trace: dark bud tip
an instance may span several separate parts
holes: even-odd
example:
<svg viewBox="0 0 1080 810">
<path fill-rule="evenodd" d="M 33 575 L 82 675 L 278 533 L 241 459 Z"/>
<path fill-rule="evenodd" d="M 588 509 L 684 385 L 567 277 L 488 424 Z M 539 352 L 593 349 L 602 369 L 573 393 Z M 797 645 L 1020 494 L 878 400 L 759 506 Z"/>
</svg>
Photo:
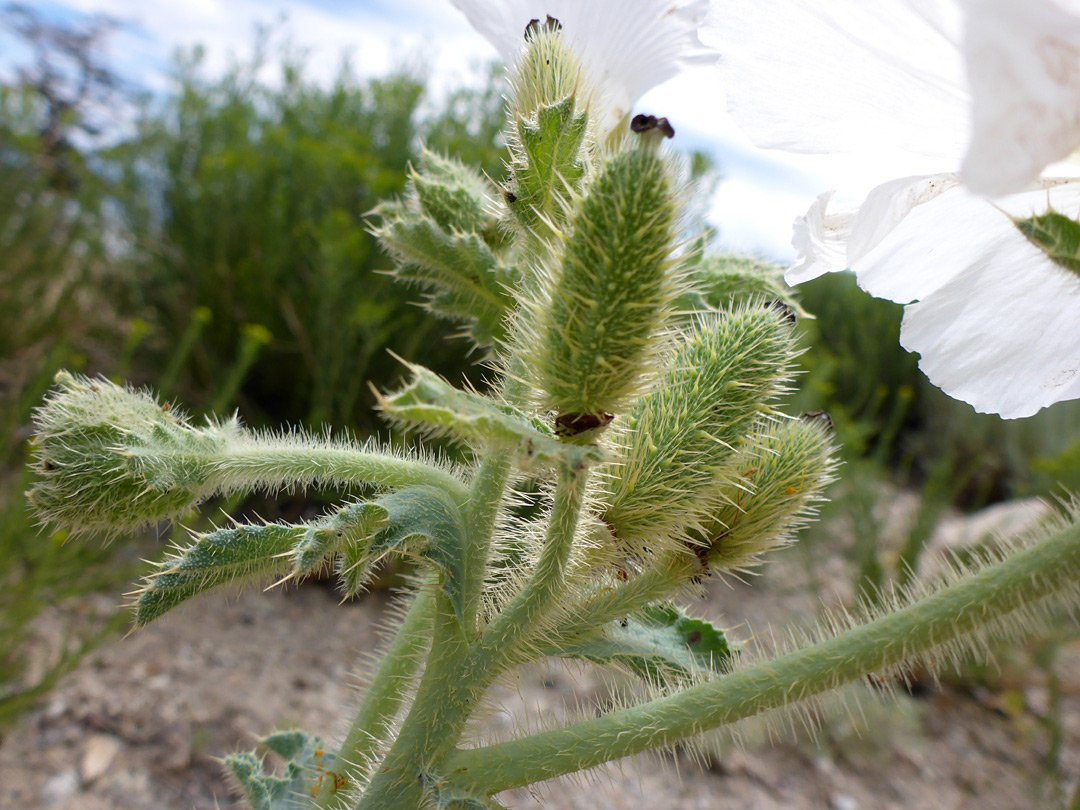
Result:
<svg viewBox="0 0 1080 810">
<path fill-rule="evenodd" d="M 810 411 L 803 414 L 803 420 L 811 422 L 817 422 L 825 426 L 826 429 L 830 431 L 834 430 L 834 424 L 830 415 L 824 411 Z"/>
<path fill-rule="evenodd" d="M 673 138 L 675 134 L 674 129 L 667 118 L 643 114 L 637 114 L 631 121 L 630 127 L 631 131 L 641 134 L 651 132 L 657 132 L 665 138 Z"/>
<path fill-rule="evenodd" d="M 780 299 L 773 299 L 766 304 L 767 307 L 774 310 L 783 318 L 793 325 L 797 322 L 797 317 L 795 312 L 790 306 Z"/>
<path fill-rule="evenodd" d="M 546 20 L 542 22 L 535 18 L 530 21 L 525 28 L 524 37 L 526 41 L 530 41 L 542 30 L 547 30 L 557 32 L 562 31 L 562 25 L 558 20 L 550 15 L 546 15 Z"/>
<path fill-rule="evenodd" d="M 555 432 L 557 436 L 565 438 L 577 436 L 584 433 L 606 427 L 614 417 L 613 413 L 605 412 L 594 414 L 583 414 L 579 413 L 559 414 L 555 420 Z"/>
</svg>

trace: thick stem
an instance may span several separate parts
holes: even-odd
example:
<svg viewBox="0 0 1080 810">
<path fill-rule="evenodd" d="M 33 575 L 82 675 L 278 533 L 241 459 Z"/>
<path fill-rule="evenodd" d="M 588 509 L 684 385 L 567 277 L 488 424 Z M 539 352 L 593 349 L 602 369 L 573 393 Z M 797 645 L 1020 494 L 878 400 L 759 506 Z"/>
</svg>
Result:
<svg viewBox="0 0 1080 810">
<path fill-rule="evenodd" d="M 446 761 L 444 773 L 461 787 L 487 795 L 600 765 L 606 762 L 664 746 L 705 731 L 831 690 L 872 672 L 884 669 L 973 631 L 1017 609 L 1075 585 L 1080 575 L 1080 526 L 1073 525 L 1041 543 L 903 608 L 812 646 L 689 689 L 684 692 L 560 729 L 497 745 L 459 751 Z"/>
<path fill-rule="evenodd" d="M 423 781 L 427 766 L 440 746 L 455 742 L 468 716 L 467 709 L 475 701 L 468 668 L 470 648 L 462 632 L 452 605 L 440 590 L 436 598 L 435 632 L 426 669 L 413 704 L 392 747 L 365 791 L 359 805 L 360 810 L 414 810 L 419 807 L 423 796 Z"/>
<path fill-rule="evenodd" d="M 420 588 L 382 661 L 359 710 L 337 754 L 334 774 L 339 778 L 325 779 L 314 806 L 321 810 L 333 807 L 341 786 L 354 784 L 363 774 L 369 760 L 386 737 L 404 701 L 406 691 L 419 669 L 424 651 L 430 642 L 432 614 L 438 582 L 428 582 Z"/>
</svg>

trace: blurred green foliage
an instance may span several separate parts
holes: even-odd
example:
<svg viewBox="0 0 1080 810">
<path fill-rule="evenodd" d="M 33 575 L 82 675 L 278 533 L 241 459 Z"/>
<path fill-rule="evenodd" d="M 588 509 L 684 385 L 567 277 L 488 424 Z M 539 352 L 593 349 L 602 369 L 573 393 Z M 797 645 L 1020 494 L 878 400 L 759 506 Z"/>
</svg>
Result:
<svg viewBox="0 0 1080 810">
<path fill-rule="evenodd" d="M 366 216 L 379 200 L 403 191 L 406 171 L 424 137 L 435 148 L 469 149 L 493 170 L 499 165 L 496 141 L 502 120 L 500 95 L 494 77 L 481 89 L 459 91 L 421 116 L 425 82 L 407 71 L 359 83 L 345 67 L 328 88 L 306 77 L 302 62 L 283 53 L 280 74 L 266 80 L 267 65 L 261 56 L 219 78 L 206 78 L 198 51 L 179 65 L 177 92 L 144 115 L 137 138 L 112 151 L 110 158 L 126 168 L 129 217 L 142 311 L 156 329 L 136 355 L 147 377 L 155 380 L 174 344 L 184 356 L 168 368 L 165 383 L 197 408 L 230 407 L 230 388 L 247 419 L 318 427 L 330 424 L 373 430 L 368 382 L 385 386 L 400 369 L 388 348 L 408 359 L 418 358 L 452 376 L 466 371 L 465 344 L 451 340 L 444 327 L 428 318 L 381 271 L 388 266 L 367 231 Z"/>
<path fill-rule="evenodd" d="M 806 410 L 826 410 L 832 415 L 847 460 L 871 460 L 902 485 L 933 488 L 933 496 L 968 510 L 1013 497 L 1059 494 L 1062 488 L 1080 491 L 1080 402 L 1062 402 L 1027 419 L 1004 420 L 995 415 L 976 413 L 970 405 L 954 400 L 929 383 L 918 369 L 918 356 L 904 351 L 899 344 L 902 306 L 869 296 L 858 288 L 853 274 L 828 274 L 797 288 L 802 306 L 816 317 L 801 322 L 808 351 L 802 356 L 803 374 L 798 405 Z"/>
<path fill-rule="evenodd" d="M 239 405 L 247 420 L 369 430 L 373 427 L 367 383 L 388 386 L 400 367 L 387 348 L 430 365 L 453 377 L 467 369 L 466 347 L 434 323 L 379 271 L 388 266 L 367 232 L 366 215 L 377 201 L 403 190 L 407 165 L 418 155 L 422 138 L 435 149 L 462 151 L 497 177 L 503 166 L 498 145 L 503 118 L 499 77 L 492 68 L 485 84 L 430 102 L 422 74 L 405 70 L 362 83 L 346 67 L 328 88 L 305 77 L 303 63 L 283 51 L 237 66 L 224 77 L 209 78 L 197 51 L 179 63 L 176 90 L 157 100 L 144 99 L 136 131 L 126 138 L 118 120 L 112 132 L 98 128 L 105 107 L 115 103 L 120 83 L 98 57 L 104 22 L 93 20 L 94 31 L 55 27 L 25 8 L 4 7 L 0 22 L 34 37 L 40 64 L 0 91 L 0 400 L 0 723 L 32 703 L 90 647 L 126 621 L 122 616 L 74 622 L 61 649 L 27 679 L 24 645 L 43 610 L 100 588 L 113 593 L 132 578 L 131 547 L 66 544 L 62 535 L 43 536 L 29 521 L 22 494 L 28 483 L 24 460 L 31 413 L 60 367 L 149 382 L 200 410 L 222 412 Z M 105 81 L 73 98 L 48 83 L 78 76 L 81 64 Z M 45 70 L 60 59 L 66 70 Z"/>
</svg>

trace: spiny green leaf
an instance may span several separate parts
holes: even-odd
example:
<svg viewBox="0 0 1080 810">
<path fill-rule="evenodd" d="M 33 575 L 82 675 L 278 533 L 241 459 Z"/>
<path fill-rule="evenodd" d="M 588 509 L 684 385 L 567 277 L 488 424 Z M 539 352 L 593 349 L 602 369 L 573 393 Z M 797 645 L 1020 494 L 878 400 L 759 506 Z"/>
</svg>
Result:
<svg viewBox="0 0 1080 810">
<path fill-rule="evenodd" d="M 550 468 L 565 462 L 573 466 L 600 461 L 602 457 L 600 449 L 592 446 L 581 447 L 560 442 L 544 422 L 505 403 L 501 403 L 479 394 L 455 388 L 433 372 L 417 364 L 407 364 L 413 376 L 407 386 L 392 395 L 380 398 L 380 407 L 387 416 L 407 426 L 417 426 L 432 434 L 451 437 L 475 447 L 495 446 L 514 450 L 517 464 L 527 471 Z"/>
<path fill-rule="evenodd" d="M 722 673 L 730 668 L 735 652 L 723 632 L 704 620 L 690 617 L 672 605 L 652 605 L 623 620 L 608 623 L 595 634 L 549 654 L 580 659 L 603 665 L 617 665 L 652 683 L 686 684 L 702 673 Z"/>
<path fill-rule="evenodd" d="M 1025 219 L 1013 219 L 1014 223 L 1023 235 L 1058 265 L 1080 276 L 1080 223 L 1052 210 L 1041 215 Z"/>
<path fill-rule="evenodd" d="M 334 756 L 327 753 L 320 739 L 303 731 L 294 730 L 275 733 L 259 741 L 263 746 L 283 759 L 284 765 L 280 775 L 267 774 L 259 757 L 253 751 L 226 756 L 225 765 L 236 781 L 252 810 L 307 810 L 311 805 L 311 798 L 319 793 L 324 780 L 332 778 L 336 790 L 343 788 L 340 777 L 333 773 Z"/>
<path fill-rule="evenodd" d="M 514 303 L 509 287 L 514 272 L 503 267 L 489 246 L 475 233 L 444 231 L 434 220 L 410 213 L 400 218 L 385 218 L 382 225 L 373 229 L 373 233 L 396 261 L 395 275 L 399 279 L 421 285 L 429 294 L 428 306 L 432 311 L 449 319 L 473 324 L 473 337 L 481 345 L 491 345 L 502 338 L 504 318 Z"/>
<path fill-rule="evenodd" d="M 520 122 L 517 129 L 518 139 L 515 159 L 511 165 L 513 176 L 512 194 L 508 199 L 509 208 L 521 226 L 528 231 L 542 231 L 544 217 L 559 223 L 563 218 L 561 200 L 566 198 L 568 190 L 577 188 L 585 172 L 583 146 L 588 126 L 588 116 L 578 112 L 576 97 L 568 96 L 557 103 L 539 108 L 534 120 Z"/>
<path fill-rule="evenodd" d="M 465 526 L 464 519 L 456 502 L 446 493 L 429 486 L 418 486 L 401 490 L 379 499 L 378 504 L 385 509 L 388 516 L 387 525 L 373 537 L 370 547 L 370 553 L 374 559 L 392 551 L 413 550 L 417 538 L 426 541 L 423 552 L 443 573 L 442 587 L 454 608 L 459 623 L 464 627 L 464 620 L 465 548 Z"/>
</svg>

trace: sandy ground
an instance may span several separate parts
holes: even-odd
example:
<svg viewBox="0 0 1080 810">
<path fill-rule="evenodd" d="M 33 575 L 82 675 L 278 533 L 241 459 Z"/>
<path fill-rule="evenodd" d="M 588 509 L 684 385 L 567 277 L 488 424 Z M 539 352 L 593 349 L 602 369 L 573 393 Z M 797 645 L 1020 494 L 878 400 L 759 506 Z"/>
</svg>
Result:
<svg viewBox="0 0 1080 810">
<path fill-rule="evenodd" d="M 353 697 L 349 683 L 358 654 L 373 647 L 390 596 L 377 592 L 343 606 L 326 586 L 310 585 L 286 592 L 249 592 L 227 601 L 215 594 L 152 626 L 96 651 L 58 685 L 46 702 L 0 740 L 0 808 L 15 810 L 211 810 L 234 805 L 217 758 L 239 747 L 250 748 L 255 735 L 293 726 L 330 734 L 340 730 Z M 1065 733 L 1058 777 L 1041 779 L 1050 742 L 1045 726 L 1049 702 L 1044 678 L 1030 668 L 999 676 L 991 691 L 954 686 L 932 687 L 887 705 L 866 704 L 864 728 L 857 731 L 847 713 L 829 716 L 818 735 L 785 733 L 775 744 L 728 751 L 700 767 L 684 755 L 671 759 L 638 758 L 588 780 L 545 785 L 499 797 L 511 808 L 726 810 L 878 810 L 1056 810 L 1066 805 L 1046 787 L 1071 788 L 1080 774 L 1080 653 L 1066 648 L 1057 660 L 1064 693 L 1060 723 Z M 715 583 L 697 613 L 715 617 L 740 633 L 813 613 L 813 601 L 805 595 L 803 557 L 790 550 L 752 585 Z M 503 691 L 504 708 L 487 720 L 495 731 L 510 727 L 528 712 L 557 712 L 568 700 L 602 701 L 607 693 L 595 675 L 554 668 L 526 675 L 516 691 Z M 37 643 L 44 649 L 56 640 L 63 614 L 43 617 Z M 106 610 L 111 601 L 99 596 L 79 609 Z M 839 560 L 832 566 L 838 582 L 845 581 Z"/>
</svg>

